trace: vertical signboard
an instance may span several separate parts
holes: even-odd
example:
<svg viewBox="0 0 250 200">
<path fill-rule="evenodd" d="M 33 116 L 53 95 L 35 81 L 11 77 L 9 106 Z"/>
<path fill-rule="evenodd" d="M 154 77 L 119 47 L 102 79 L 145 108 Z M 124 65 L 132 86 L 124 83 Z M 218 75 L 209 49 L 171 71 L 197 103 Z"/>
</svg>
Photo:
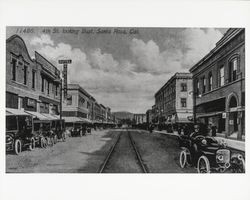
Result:
<svg viewBox="0 0 250 200">
<path fill-rule="evenodd" d="M 63 64 L 63 85 L 64 99 L 68 98 L 67 97 L 67 64 Z"/>
<path fill-rule="evenodd" d="M 58 60 L 59 64 L 63 64 L 63 85 L 64 99 L 68 98 L 67 97 L 67 65 L 72 63 L 72 60 L 68 59 L 69 60 L 60 60 L 59 61 Z"/>
</svg>

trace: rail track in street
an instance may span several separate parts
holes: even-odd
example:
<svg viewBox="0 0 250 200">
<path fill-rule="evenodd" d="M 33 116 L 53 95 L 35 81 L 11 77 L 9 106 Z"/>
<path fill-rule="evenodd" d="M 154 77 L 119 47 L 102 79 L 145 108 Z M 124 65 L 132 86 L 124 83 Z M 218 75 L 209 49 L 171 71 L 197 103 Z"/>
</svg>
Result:
<svg viewBox="0 0 250 200">
<path fill-rule="evenodd" d="M 119 151 L 119 149 L 117 149 L 118 144 L 121 138 L 121 135 L 125 133 L 127 133 L 130 143 L 133 149 L 132 151 L 136 154 L 136 162 L 139 167 L 143 173 L 149 173 L 149 171 L 145 164 L 144 164 L 141 156 L 139 151 L 138 150 L 131 134 L 127 129 L 126 132 L 122 133 L 122 131 L 117 138 L 115 142 L 110 149 L 106 157 L 99 170 L 98 169 L 98 173 L 105 173 L 105 171 L 115 151 Z M 124 138 L 123 139 L 124 141 Z"/>
</svg>

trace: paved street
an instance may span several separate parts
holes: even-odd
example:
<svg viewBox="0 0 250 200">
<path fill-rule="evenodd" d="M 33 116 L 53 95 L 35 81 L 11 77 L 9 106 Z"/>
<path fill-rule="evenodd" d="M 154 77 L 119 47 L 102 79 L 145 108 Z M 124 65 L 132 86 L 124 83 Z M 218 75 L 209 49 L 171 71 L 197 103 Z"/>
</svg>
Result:
<svg viewBox="0 0 250 200">
<path fill-rule="evenodd" d="M 60 142 L 50 148 L 45 149 L 37 148 L 33 151 L 25 151 L 18 155 L 7 154 L 6 159 L 6 172 L 13 173 L 52 173 L 96 173 L 104 161 L 111 147 L 114 143 L 121 132 L 121 137 L 104 172 L 107 173 L 140 173 L 142 172 L 139 164 L 136 158 L 136 155 L 128 138 L 127 131 L 123 130 L 104 130 L 100 131 L 93 131 L 92 134 L 82 137 L 68 137 L 66 142 Z M 147 131 L 130 130 L 131 134 L 144 162 L 150 172 L 155 173 L 187 173 L 191 172 L 196 173 L 195 169 L 191 168 L 181 169 L 178 164 L 179 154 L 179 148 L 177 142 L 172 138 L 165 135 L 155 133 L 150 135 Z"/>
<path fill-rule="evenodd" d="M 112 145 L 113 139 L 117 137 L 117 132 L 111 131 L 93 131 L 91 135 L 81 137 L 77 137 L 67 138 L 67 142 L 58 142 L 55 146 L 45 149 L 37 148 L 33 151 L 25 151 L 18 155 L 14 155 L 6 154 L 6 172 L 23 173 L 65 173 L 82 173 L 86 172 L 93 173 L 97 172 L 105 157 L 111 145 Z"/>
</svg>

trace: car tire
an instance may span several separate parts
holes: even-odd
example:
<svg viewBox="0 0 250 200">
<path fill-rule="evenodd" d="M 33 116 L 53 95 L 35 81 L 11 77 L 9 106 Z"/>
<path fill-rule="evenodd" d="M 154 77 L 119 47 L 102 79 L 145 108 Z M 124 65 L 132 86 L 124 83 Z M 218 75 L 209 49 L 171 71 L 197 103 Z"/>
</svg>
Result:
<svg viewBox="0 0 250 200">
<path fill-rule="evenodd" d="M 43 137 L 41 137 L 40 140 L 40 147 L 42 148 L 46 148 L 47 144 L 46 145 L 47 142 L 45 138 Z"/>
<path fill-rule="evenodd" d="M 53 138 L 53 144 L 56 144 L 58 142 L 58 138 L 56 134 Z"/>
<path fill-rule="evenodd" d="M 245 173 L 245 160 L 242 155 L 240 158 L 236 157 L 232 159 L 234 160 L 231 160 L 231 165 L 233 174 L 234 173 Z"/>
<path fill-rule="evenodd" d="M 181 168 L 185 168 L 185 167 L 187 164 L 187 155 L 186 150 L 182 150 L 180 153 L 179 159 L 180 165 Z"/>
<path fill-rule="evenodd" d="M 62 134 L 62 141 L 65 142 L 66 140 L 66 135 L 64 131 Z"/>
<path fill-rule="evenodd" d="M 79 133 L 79 136 L 82 137 L 83 136 L 82 129 Z"/>
<path fill-rule="evenodd" d="M 48 146 L 52 147 L 53 145 L 53 138 L 49 137 L 47 138 Z"/>
<path fill-rule="evenodd" d="M 14 151 L 17 156 L 20 152 L 21 154 L 22 149 L 22 145 L 21 140 L 17 139 L 16 141 L 15 139 L 14 147 Z"/>
<path fill-rule="evenodd" d="M 35 144 L 35 140 L 32 136 L 31 141 L 29 147 L 30 152 L 31 151 L 34 150 L 36 145 Z"/>
<path fill-rule="evenodd" d="M 210 163 L 207 157 L 206 156 L 202 156 L 198 159 L 197 168 L 198 173 L 210 173 Z"/>
</svg>

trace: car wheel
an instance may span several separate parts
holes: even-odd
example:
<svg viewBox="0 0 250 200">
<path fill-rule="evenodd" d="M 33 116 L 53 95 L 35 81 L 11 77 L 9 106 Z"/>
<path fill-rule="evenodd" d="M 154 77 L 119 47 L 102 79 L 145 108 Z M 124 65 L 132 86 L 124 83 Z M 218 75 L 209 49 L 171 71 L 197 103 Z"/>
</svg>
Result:
<svg viewBox="0 0 250 200">
<path fill-rule="evenodd" d="M 53 138 L 53 142 L 55 145 L 58 141 L 58 138 L 56 134 Z"/>
<path fill-rule="evenodd" d="M 81 138 L 83 134 L 82 131 L 82 129 L 79 133 L 79 135 Z"/>
<path fill-rule="evenodd" d="M 180 153 L 179 162 L 180 162 L 180 166 L 181 168 L 185 168 L 185 167 L 187 163 L 187 155 L 186 150 L 182 150 Z"/>
<path fill-rule="evenodd" d="M 40 146 L 41 148 L 45 148 L 46 139 L 43 137 L 41 137 L 40 140 Z"/>
<path fill-rule="evenodd" d="M 16 155 L 18 155 L 20 152 L 21 154 L 22 148 L 21 140 L 17 139 L 16 141 L 15 139 L 15 144 L 14 148 L 15 146 L 14 150 Z"/>
<path fill-rule="evenodd" d="M 47 138 L 48 146 L 52 147 L 53 145 L 53 138 L 49 137 Z"/>
<path fill-rule="evenodd" d="M 232 159 L 231 162 L 232 172 L 235 173 L 245 173 L 245 161 L 242 155 L 239 155 L 239 156 Z"/>
<path fill-rule="evenodd" d="M 30 152 L 31 151 L 35 149 L 35 140 L 32 136 L 31 141 L 29 147 Z"/>
<path fill-rule="evenodd" d="M 210 173 L 210 164 L 208 158 L 205 156 L 201 156 L 198 161 L 197 165 L 197 169 L 198 173 Z"/>
<path fill-rule="evenodd" d="M 62 134 L 62 141 L 65 142 L 66 140 L 66 135 L 64 131 Z"/>
</svg>

